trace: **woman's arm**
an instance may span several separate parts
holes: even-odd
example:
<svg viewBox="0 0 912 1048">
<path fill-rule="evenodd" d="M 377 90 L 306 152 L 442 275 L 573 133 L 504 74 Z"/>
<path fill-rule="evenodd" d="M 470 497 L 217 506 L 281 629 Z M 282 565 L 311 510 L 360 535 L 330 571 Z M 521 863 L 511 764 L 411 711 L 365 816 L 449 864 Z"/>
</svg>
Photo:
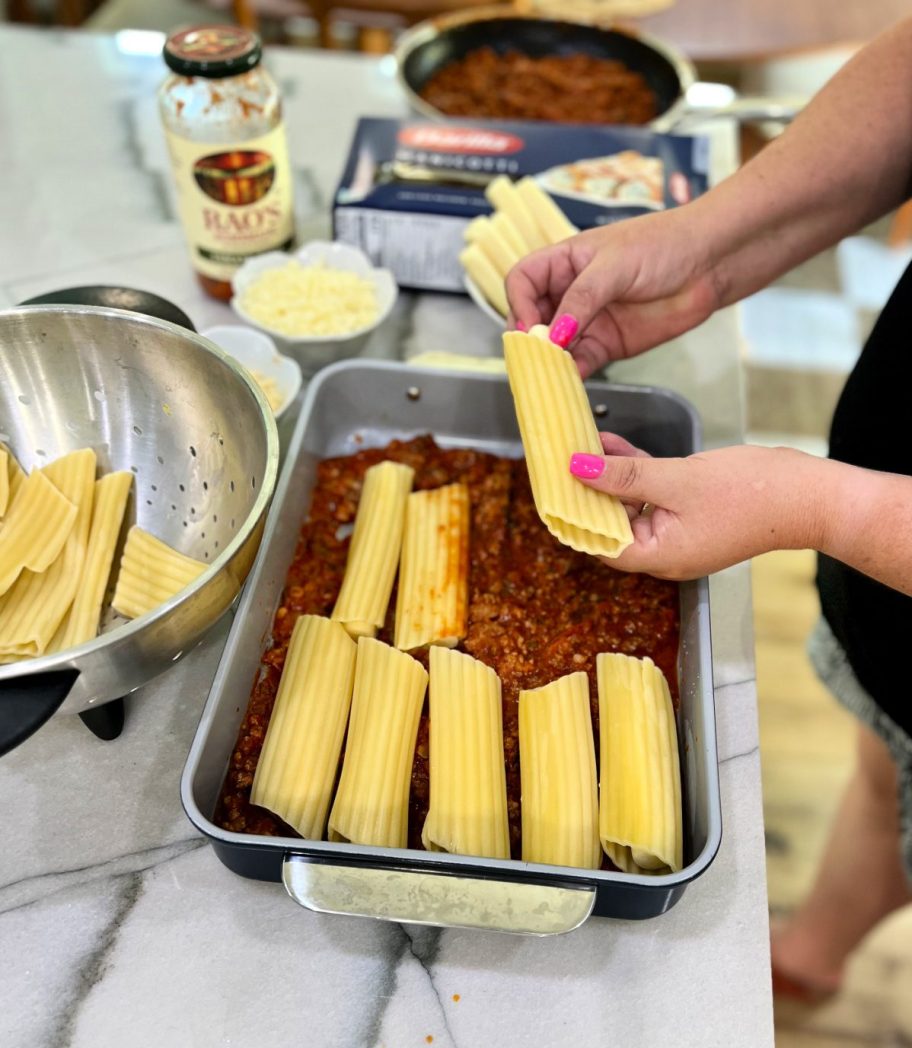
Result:
<svg viewBox="0 0 912 1048">
<path fill-rule="evenodd" d="M 872 471 L 808 455 L 792 449 L 734 446 L 676 459 L 652 459 L 617 437 L 609 434 L 602 435 L 606 456 L 574 455 L 570 471 L 589 486 L 622 497 L 630 511 L 635 542 L 609 565 L 673 579 L 697 578 L 774 549 L 810 548 L 823 552 L 902 592 L 912 595 L 912 477 Z"/>
<path fill-rule="evenodd" d="M 831 80 L 785 132 L 734 175 L 689 205 L 592 230 L 531 254 L 515 266 L 506 281 L 514 321 L 529 328 L 569 313 L 579 321 L 580 336 L 570 347 L 584 377 L 609 360 L 635 355 L 695 326 L 720 307 L 750 294 L 793 266 L 899 204 L 908 194 L 912 169 L 912 20 L 908 18 L 864 48 Z"/>
</svg>

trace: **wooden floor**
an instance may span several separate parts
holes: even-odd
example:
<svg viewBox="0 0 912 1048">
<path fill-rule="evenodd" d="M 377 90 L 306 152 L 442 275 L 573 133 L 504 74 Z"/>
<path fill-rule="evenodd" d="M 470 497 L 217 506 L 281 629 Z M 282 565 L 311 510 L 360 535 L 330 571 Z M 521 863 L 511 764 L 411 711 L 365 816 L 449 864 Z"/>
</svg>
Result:
<svg viewBox="0 0 912 1048">
<path fill-rule="evenodd" d="M 801 551 L 773 553 L 755 560 L 753 572 L 761 736 L 770 907 L 773 918 L 787 915 L 809 889 L 832 815 L 851 766 L 854 743 L 854 723 L 817 680 L 803 649 L 818 612 L 813 583 L 814 555 Z M 912 910 L 911 906 L 892 917 L 867 938 L 852 961 L 844 990 L 835 998 L 814 1009 L 777 1001 L 776 1010 L 778 1048 L 899 1048 L 912 1045 Z"/>
</svg>

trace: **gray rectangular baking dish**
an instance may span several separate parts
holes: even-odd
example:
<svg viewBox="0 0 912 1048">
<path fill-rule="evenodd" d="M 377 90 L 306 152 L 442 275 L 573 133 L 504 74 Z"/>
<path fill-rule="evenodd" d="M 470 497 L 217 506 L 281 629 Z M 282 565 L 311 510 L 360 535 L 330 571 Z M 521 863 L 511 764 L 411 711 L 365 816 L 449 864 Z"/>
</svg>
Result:
<svg viewBox="0 0 912 1048">
<path fill-rule="evenodd" d="M 241 876 L 283 882 L 291 897 L 312 910 L 443 926 L 484 928 L 543 935 L 572 930 L 592 914 L 627 919 L 649 918 L 665 912 L 679 900 L 687 884 L 703 873 L 715 857 L 722 836 L 713 695 L 708 587 L 706 579 L 680 585 L 681 633 L 678 663 L 681 703 L 679 717 L 685 836 L 685 867 L 676 874 L 646 876 L 418 851 L 237 834 L 215 826 L 211 818 L 281 595 L 302 522 L 306 518 L 318 460 L 430 432 L 442 446 L 468 446 L 515 458 L 522 454 L 510 390 L 504 376 L 439 371 L 380 361 L 347 361 L 323 370 L 310 384 L 274 498 L 259 556 L 246 586 L 183 773 L 182 802 L 191 821 L 210 840 L 221 862 Z M 661 389 L 592 382 L 586 386 L 597 422 L 658 456 L 684 455 L 700 448 L 700 424 L 693 408 L 677 395 Z"/>
</svg>

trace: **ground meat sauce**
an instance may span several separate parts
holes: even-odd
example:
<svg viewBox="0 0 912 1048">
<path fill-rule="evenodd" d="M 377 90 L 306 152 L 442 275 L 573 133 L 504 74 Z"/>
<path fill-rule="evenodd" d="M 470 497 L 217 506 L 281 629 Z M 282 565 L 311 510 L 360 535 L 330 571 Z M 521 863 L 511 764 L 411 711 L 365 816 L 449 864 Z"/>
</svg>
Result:
<svg viewBox="0 0 912 1048">
<path fill-rule="evenodd" d="M 419 93 L 424 100 L 448 116 L 513 119 L 532 119 L 568 123 L 621 124 L 645 124 L 657 116 L 657 98 L 643 76 L 615 60 L 596 57 L 583 53 L 534 57 L 517 52 L 500 53 L 489 47 L 483 47 L 447 64 L 426 83 Z"/>
<path fill-rule="evenodd" d="M 442 450 L 428 436 L 321 462 L 309 517 L 303 527 L 272 634 L 231 759 L 214 818 L 217 824 L 231 831 L 284 836 L 298 835 L 273 815 L 249 802 L 253 777 L 271 712 L 294 622 L 301 613 L 330 615 L 344 575 L 350 530 L 341 527 L 354 521 L 365 469 L 387 458 L 415 468 L 415 489 L 430 489 L 458 481 L 468 486 L 471 504 L 468 630 L 460 648 L 494 668 L 502 679 L 504 738 L 512 857 L 520 858 L 519 689 L 540 687 L 567 673 L 585 669 L 590 679 L 590 701 L 597 742 L 598 720 L 595 662 L 598 652 L 613 651 L 653 658 L 666 674 L 677 706 L 678 591 L 675 583 L 614 571 L 593 558 L 570 550 L 551 537 L 535 511 L 525 463 L 466 449 Z M 409 847 L 418 848 L 429 799 L 427 703 L 418 730 L 410 796 Z M 395 592 L 380 640 L 391 643 Z M 427 667 L 427 650 L 413 653 Z"/>
</svg>

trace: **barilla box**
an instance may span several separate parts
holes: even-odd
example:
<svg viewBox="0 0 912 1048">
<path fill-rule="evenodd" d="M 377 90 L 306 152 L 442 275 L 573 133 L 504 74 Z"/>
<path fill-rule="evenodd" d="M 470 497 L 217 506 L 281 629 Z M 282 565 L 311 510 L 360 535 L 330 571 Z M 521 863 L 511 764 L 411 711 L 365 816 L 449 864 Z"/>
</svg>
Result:
<svg viewBox="0 0 912 1048">
<path fill-rule="evenodd" d="M 580 230 L 687 202 L 707 190 L 710 146 L 708 137 L 666 135 L 639 128 L 562 125 L 534 122 L 393 120 L 380 118 L 360 119 L 334 201 L 333 218 L 335 238 L 363 249 L 375 264 L 391 270 L 401 287 L 463 292 L 463 272 L 458 256 L 464 245 L 464 229 L 474 217 L 492 212 L 483 192 L 487 184 L 501 174 L 516 179 L 532 175 Z"/>
</svg>

